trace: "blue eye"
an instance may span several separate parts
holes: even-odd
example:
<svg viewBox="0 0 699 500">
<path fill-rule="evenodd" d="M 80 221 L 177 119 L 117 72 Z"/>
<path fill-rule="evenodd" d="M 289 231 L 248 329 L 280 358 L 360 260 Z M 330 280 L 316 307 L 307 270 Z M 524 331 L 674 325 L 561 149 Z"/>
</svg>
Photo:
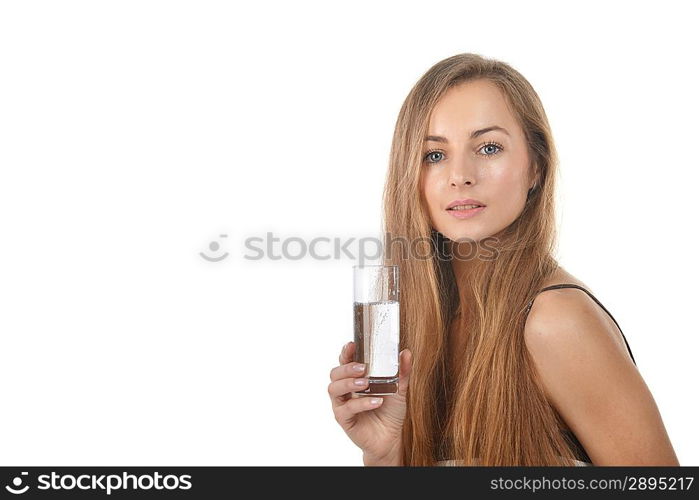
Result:
<svg viewBox="0 0 699 500">
<path fill-rule="evenodd" d="M 438 154 L 443 154 L 441 151 L 437 150 L 431 150 L 427 152 L 424 158 L 425 161 L 427 161 L 427 163 L 435 163 L 437 162 L 429 161 L 428 162 L 428 157 L 433 154 L 437 153 Z"/>
<path fill-rule="evenodd" d="M 495 142 L 490 141 L 482 145 L 478 149 L 478 151 L 482 150 L 485 148 L 490 148 L 490 151 L 497 150 L 495 152 L 482 154 L 483 153 L 477 153 L 483 156 L 488 157 L 492 157 L 500 153 L 504 149 L 501 145 Z M 444 155 L 443 151 L 436 149 L 428 150 L 422 160 L 429 164 L 435 164 L 440 161 L 429 161 L 430 155 L 437 153 L 441 155 Z"/>
<path fill-rule="evenodd" d="M 489 142 L 485 144 L 478 150 L 480 150 L 488 147 L 492 147 L 497 148 L 498 151 L 492 154 L 486 154 L 486 156 L 494 156 L 504 149 L 497 143 L 493 142 Z"/>
</svg>

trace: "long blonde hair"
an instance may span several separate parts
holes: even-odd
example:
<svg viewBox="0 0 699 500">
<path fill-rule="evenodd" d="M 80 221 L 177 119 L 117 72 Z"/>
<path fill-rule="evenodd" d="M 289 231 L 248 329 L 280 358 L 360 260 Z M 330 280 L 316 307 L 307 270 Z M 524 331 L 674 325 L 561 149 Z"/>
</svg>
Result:
<svg viewBox="0 0 699 500">
<path fill-rule="evenodd" d="M 469 53 L 449 57 L 432 66 L 411 89 L 399 112 L 392 143 L 383 200 L 384 263 L 398 265 L 401 273 L 401 348 L 411 348 L 414 357 L 403 436 L 404 465 L 434 465 L 443 452 L 464 463 L 489 466 L 570 465 L 575 456 L 574 446 L 563 433 L 564 421 L 547 400 L 523 340 L 526 304 L 558 265 L 554 256 L 556 240 L 554 193 L 558 162 L 548 120 L 537 93 L 522 75 L 506 63 Z M 465 301 L 460 295 L 450 262 L 440 257 L 444 236 L 432 229 L 420 187 L 423 141 L 427 133 L 429 116 L 437 101 L 451 86 L 483 78 L 497 85 L 526 136 L 533 172 L 539 179 L 520 216 L 498 236 L 497 258 L 483 262 L 465 284 L 473 300 Z M 464 351 L 458 354 L 458 374 L 446 374 L 447 332 L 457 310 L 462 311 L 459 330 L 466 338 Z M 423 243 L 422 251 L 411 250 L 427 258 L 415 258 L 410 250 L 397 252 L 386 238 Z M 437 252 L 425 251 L 425 244 Z"/>
</svg>

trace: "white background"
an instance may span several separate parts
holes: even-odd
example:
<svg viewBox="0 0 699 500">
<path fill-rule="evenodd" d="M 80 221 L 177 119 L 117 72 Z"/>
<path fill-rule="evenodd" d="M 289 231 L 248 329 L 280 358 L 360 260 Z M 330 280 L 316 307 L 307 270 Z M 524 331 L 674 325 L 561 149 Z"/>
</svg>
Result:
<svg viewBox="0 0 699 500">
<path fill-rule="evenodd" d="M 351 339 L 351 259 L 247 260 L 246 237 L 347 238 L 379 236 L 382 192 L 394 123 L 407 92 L 431 65 L 458 52 L 474 52 L 510 63 L 532 83 L 545 105 L 561 158 L 559 258 L 566 269 L 587 283 L 618 320 L 631 345 L 640 370 L 656 400 L 682 465 L 699 465 L 697 327 L 697 127 L 696 27 L 687 2 L 459 2 L 251 2 L 166 1 L 3 2 L 0 8 L 0 379 L 4 401 L 0 417 L 1 465 L 361 465 L 361 455 L 334 420 L 326 388 L 342 344 Z M 214 240 L 230 255 L 216 264 L 199 257 Z"/>
</svg>

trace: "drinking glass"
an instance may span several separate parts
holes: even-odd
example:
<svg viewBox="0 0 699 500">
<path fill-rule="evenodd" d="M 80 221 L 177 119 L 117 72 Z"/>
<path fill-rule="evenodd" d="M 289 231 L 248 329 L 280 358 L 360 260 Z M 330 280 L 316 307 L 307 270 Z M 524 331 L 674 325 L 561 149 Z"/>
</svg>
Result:
<svg viewBox="0 0 699 500">
<path fill-rule="evenodd" d="M 356 347 L 353 361 L 365 363 L 367 368 L 363 376 L 368 377 L 369 383 L 367 389 L 355 392 L 359 395 L 393 395 L 398 391 L 399 354 L 399 268 L 395 265 L 354 265 L 353 270 L 354 292 L 354 340 Z"/>
</svg>

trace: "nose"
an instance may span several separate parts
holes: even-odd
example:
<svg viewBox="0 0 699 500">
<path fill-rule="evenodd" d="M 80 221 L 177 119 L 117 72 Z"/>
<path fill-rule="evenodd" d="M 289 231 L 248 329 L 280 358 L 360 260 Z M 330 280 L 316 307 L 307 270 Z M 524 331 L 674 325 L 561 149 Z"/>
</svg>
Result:
<svg viewBox="0 0 699 500">
<path fill-rule="evenodd" d="M 452 163 L 449 173 L 449 182 L 451 186 L 472 185 L 475 181 L 475 170 L 469 165 L 467 161 L 457 161 Z"/>
</svg>

